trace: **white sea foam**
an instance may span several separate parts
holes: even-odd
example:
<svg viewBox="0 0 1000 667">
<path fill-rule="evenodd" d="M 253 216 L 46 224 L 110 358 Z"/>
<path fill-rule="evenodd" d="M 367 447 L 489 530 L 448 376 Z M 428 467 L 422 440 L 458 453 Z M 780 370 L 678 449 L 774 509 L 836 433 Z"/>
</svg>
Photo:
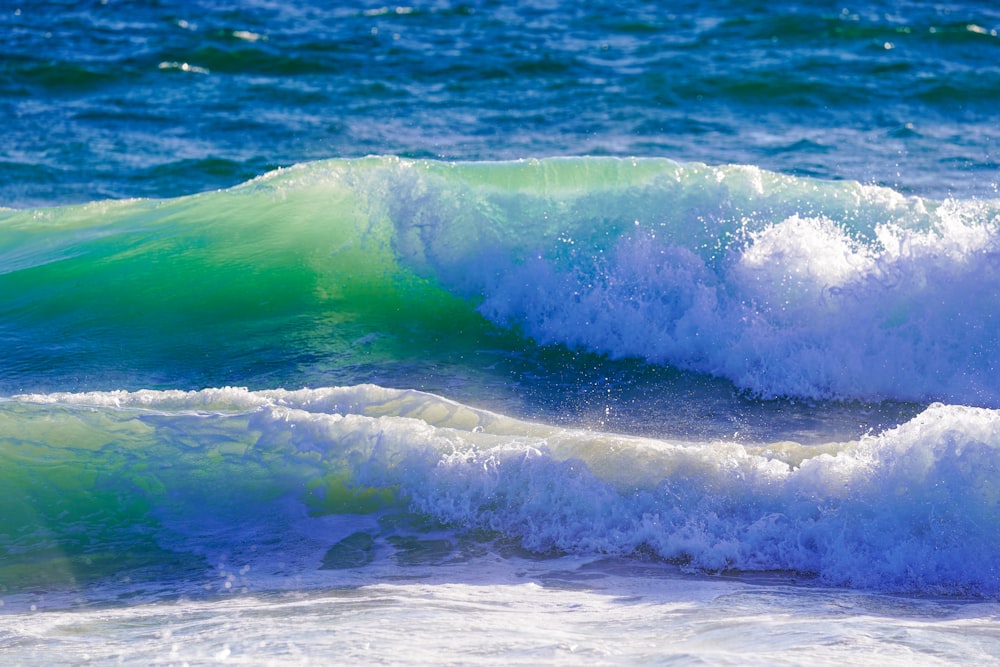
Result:
<svg viewBox="0 0 1000 667">
<path fill-rule="evenodd" d="M 76 662 L 143 664 L 248 664 L 297 665 L 309 661 L 304 654 L 329 656 L 359 664 L 390 662 L 411 665 L 439 665 L 442 656 L 467 665 L 526 664 L 568 665 L 685 663 L 697 660 L 736 665 L 852 664 L 864 666 L 988 664 L 1000 648 L 996 604 L 901 599 L 891 596 L 714 579 L 678 578 L 655 568 L 615 568 L 560 559 L 552 563 L 485 561 L 427 572 L 419 581 L 394 581 L 373 585 L 281 595 L 247 594 L 143 604 L 93 606 L 0 615 L 0 641 L 6 660 L 19 665 L 46 665 Z"/>
<path fill-rule="evenodd" d="M 388 170 L 378 200 L 396 227 L 395 247 L 403 262 L 433 276 L 449 288 L 480 301 L 480 311 L 495 322 L 518 327 L 542 344 L 558 343 L 619 357 L 635 357 L 722 376 L 761 396 L 925 400 L 940 400 L 995 407 L 1000 404 L 1000 212 L 995 201 L 934 202 L 904 197 L 888 189 L 781 176 L 750 167 L 709 167 L 656 161 L 588 160 L 493 166 L 488 178 L 478 178 L 473 165 L 451 171 L 403 162 Z"/>
</svg>

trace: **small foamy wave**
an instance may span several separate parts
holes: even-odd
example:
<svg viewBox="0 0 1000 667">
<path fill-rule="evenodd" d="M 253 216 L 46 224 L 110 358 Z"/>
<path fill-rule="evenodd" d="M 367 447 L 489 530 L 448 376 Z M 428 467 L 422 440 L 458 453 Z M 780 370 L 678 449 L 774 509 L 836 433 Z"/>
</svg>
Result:
<svg viewBox="0 0 1000 667">
<path fill-rule="evenodd" d="M 134 502 L 152 505 L 166 535 L 193 535 L 188 506 L 199 507 L 198 516 L 272 516 L 276 498 L 295 498 L 315 516 L 371 512 L 386 506 L 404 506 L 462 531 L 484 531 L 516 540 L 530 551 L 656 557 L 699 571 L 796 571 L 826 583 L 884 590 L 988 596 L 1000 595 L 1000 522 L 997 517 L 1000 488 L 995 472 L 1000 461 L 1000 413 L 987 409 L 937 405 L 895 429 L 850 442 L 807 447 L 790 442 L 753 446 L 732 442 L 689 442 L 645 439 L 526 423 L 419 392 L 365 386 L 330 389 L 254 392 L 239 389 L 31 396 L 2 404 L 4 419 L 25 421 L 20 448 L 33 437 L 49 438 L 52 453 L 61 446 L 52 433 L 74 433 L 77 443 L 62 463 L 80 466 L 80 479 L 98 478 L 131 490 Z M 143 451 L 142 466 L 119 460 L 135 451 Z M 303 520 L 291 510 L 288 531 Z M 59 478 L 59 495 L 71 486 Z M 94 491 L 79 490 L 89 503 Z"/>
</svg>

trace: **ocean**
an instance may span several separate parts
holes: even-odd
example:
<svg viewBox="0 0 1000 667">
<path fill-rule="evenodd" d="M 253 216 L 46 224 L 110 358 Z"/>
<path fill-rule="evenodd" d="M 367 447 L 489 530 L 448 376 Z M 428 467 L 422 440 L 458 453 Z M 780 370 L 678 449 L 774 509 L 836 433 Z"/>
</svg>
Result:
<svg viewBox="0 0 1000 667">
<path fill-rule="evenodd" d="M 387 664 L 928 665 L 995 664 L 1000 660 L 1000 168 L 1000 11 L 990 3 L 657 2 L 297 2 L 0 0 L 0 622 L 0 661 L 9 665 Z"/>
</svg>

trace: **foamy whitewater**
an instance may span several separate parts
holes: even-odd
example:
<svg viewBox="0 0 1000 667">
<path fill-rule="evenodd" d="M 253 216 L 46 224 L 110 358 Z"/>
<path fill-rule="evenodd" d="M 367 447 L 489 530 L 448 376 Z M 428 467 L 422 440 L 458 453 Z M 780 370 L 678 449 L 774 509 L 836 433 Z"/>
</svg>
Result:
<svg viewBox="0 0 1000 667">
<path fill-rule="evenodd" d="M 753 9 L 721 1 L 657 8 L 635 3 L 419 3 L 409 6 L 197 2 L 63 7 L 47 1 L 1 11 L 9 39 L 0 40 L 0 107 L 8 119 L 0 164 L 0 661 L 4 664 L 512 664 L 911 665 L 994 664 L 1000 653 L 1000 214 L 994 158 L 998 13 L 978 4 L 821 9 L 790 1 Z"/>
</svg>

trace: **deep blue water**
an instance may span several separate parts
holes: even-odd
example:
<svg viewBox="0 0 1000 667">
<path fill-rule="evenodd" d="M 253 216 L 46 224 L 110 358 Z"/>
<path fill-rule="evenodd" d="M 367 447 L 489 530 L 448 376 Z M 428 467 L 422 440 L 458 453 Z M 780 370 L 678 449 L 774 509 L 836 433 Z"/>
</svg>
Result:
<svg viewBox="0 0 1000 667">
<path fill-rule="evenodd" d="M 0 155 L 0 205 L 23 207 L 127 197 L 167 197 L 233 185 L 273 168 L 315 159 L 382 154 L 468 160 L 574 155 L 652 156 L 717 164 L 743 163 L 792 174 L 875 183 L 926 196 L 994 196 L 997 179 L 997 106 L 1000 101 L 1000 11 L 989 2 L 880 2 L 857 5 L 822 2 L 471 2 L 418 2 L 410 4 L 295 2 L 110 2 L 5 2 L 0 10 L 0 116 L 5 123 Z"/>
</svg>

